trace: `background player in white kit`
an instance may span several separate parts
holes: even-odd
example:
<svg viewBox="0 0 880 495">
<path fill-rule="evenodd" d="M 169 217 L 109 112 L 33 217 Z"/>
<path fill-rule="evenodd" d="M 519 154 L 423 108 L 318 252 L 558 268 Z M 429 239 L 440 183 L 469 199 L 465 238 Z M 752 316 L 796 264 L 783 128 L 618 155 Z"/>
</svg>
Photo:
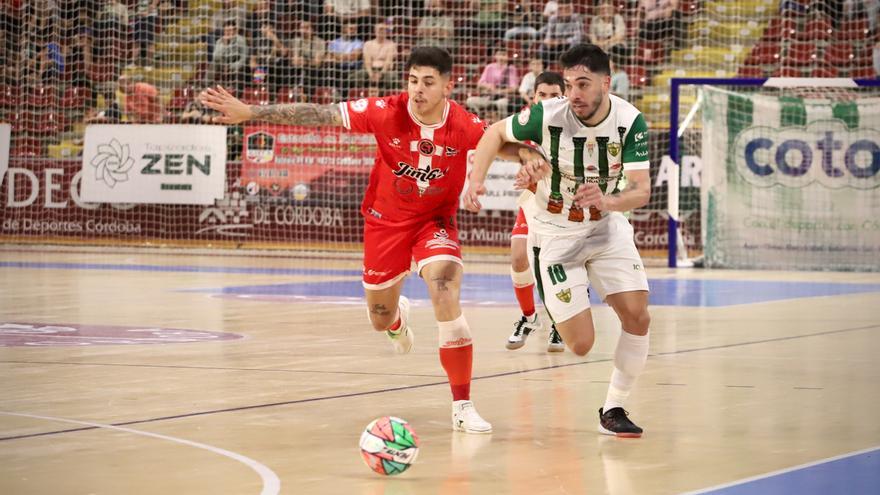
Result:
<svg viewBox="0 0 880 495">
<path fill-rule="evenodd" d="M 511 234 L 511 277 L 516 297 L 522 313 L 520 319 L 514 323 L 514 329 L 507 341 L 506 348 L 514 351 L 524 346 L 527 338 L 532 332 L 540 329 L 542 325 L 535 306 L 534 293 L 535 279 L 532 273 L 527 250 L 528 224 L 523 211 L 520 207 Z M 540 74 L 535 80 L 534 103 L 564 95 L 565 84 L 561 75 L 555 72 L 547 71 Z M 562 352 L 565 344 L 552 323 L 547 348 L 547 352 Z M 521 158 L 530 159 L 533 155 L 520 152 Z M 537 184 L 530 184 L 533 189 Z"/>
<path fill-rule="evenodd" d="M 623 326 L 614 357 L 614 368 L 605 402 L 599 410 L 601 433 L 623 437 L 640 437 L 643 430 L 629 420 L 623 406 L 647 359 L 649 326 L 647 277 L 633 238 L 633 228 L 621 212 L 644 206 L 650 198 L 650 183 L 646 123 L 640 112 L 625 100 L 609 94 L 610 72 L 608 55 L 595 45 L 584 44 L 571 48 L 561 58 L 567 98 L 548 100 L 494 125 L 485 133 L 478 146 L 468 188 L 464 198 L 466 208 L 477 212 L 481 207 L 478 197 L 485 189 L 483 182 L 493 158 L 504 143 L 530 140 L 540 145 L 550 162 L 534 161 L 524 165 L 525 171 L 539 181 L 535 196 L 523 204 L 528 221 L 540 294 L 567 346 L 578 355 L 586 355 L 593 345 L 595 336 L 588 295 L 590 285 L 616 312 Z M 625 174 L 627 188 L 621 192 L 617 186 Z"/>
</svg>

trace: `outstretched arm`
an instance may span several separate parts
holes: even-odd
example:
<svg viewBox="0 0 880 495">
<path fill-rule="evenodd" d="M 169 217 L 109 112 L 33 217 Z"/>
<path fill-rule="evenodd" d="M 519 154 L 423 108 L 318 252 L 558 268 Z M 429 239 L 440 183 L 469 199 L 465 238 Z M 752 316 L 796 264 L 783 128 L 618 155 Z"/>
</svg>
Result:
<svg viewBox="0 0 880 495">
<path fill-rule="evenodd" d="M 215 123 L 234 124 L 250 120 L 259 120 L 271 123 L 286 124 L 304 126 L 343 126 L 340 108 L 337 104 L 321 105 L 305 103 L 270 105 L 247 105 L 236 98 L 221 86 L 215 88 L 207 88 L 200 95 L 201 102 L 207 107 L 217 111 L 223 115 L 212 118 Z"/>
<path fill-rule="evenodd" d="M 470 211 L 477 212 L 483 207 L 477 197 L 485 193 L 484 181 L 491 165 L 496 156 L 520 162 L 531 178 L 537 180 L 544 176 L 547 170 L 546 164 L 538 153 L 519 143 L 509 142 L 505 130 L 505 120 L 497 122 L 487 129 L 477 146 L 474 156 L 473 166 L 469 176 L 469 183 L 463 199 L 465 208 Z"/>
</svg>

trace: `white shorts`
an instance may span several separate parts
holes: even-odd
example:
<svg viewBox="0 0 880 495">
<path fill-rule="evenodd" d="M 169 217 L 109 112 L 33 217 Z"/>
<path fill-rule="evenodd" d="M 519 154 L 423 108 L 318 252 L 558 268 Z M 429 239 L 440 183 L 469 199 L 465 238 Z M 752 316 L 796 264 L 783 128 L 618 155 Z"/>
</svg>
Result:
<svg viewBox="0 0 880 495">
<path fill-rule="evenodd" d="M 633 229 L 627 219 L 620 213 L 612 212 L 602 219 L 588 235 L 566 236 L 540 234 L 530 229 L 529 244 L 534 254 L 534 265 L 539 290 L 547 310 L 555 322 L 565 321 L 590 308 L 588 289 L 591 285 L 604 302 L 608 295 L 624 292 L 649 290 L 645 269 L 634 242 Z"/>
</svg>

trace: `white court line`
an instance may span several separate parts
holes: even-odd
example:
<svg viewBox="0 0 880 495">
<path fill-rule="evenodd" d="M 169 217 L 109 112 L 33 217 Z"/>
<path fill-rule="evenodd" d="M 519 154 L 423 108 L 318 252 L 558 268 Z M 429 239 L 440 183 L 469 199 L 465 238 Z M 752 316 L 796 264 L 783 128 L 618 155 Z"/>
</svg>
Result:
<svg viewBox="0 0 880 495">
<path fill-rule="evenodd" d="M 128 428 L 104 424 L 31 414 L 0 411 L 0 414 L 5 415 L 62 422 L 120 431 L 169 441 L 205 450 L 233 459 L 246 465 L 256 472 L 262 480 L 263 487 L 259 495 L 277 495 L 280 491 L 281 484 L 277 475 L 268 467 L 246 456 L 217 447 L 189 440 Z"/>
<path fill-rule="evenodd" d="M 680 495 L 696 495 L 744 484 L 749 482 L 767 478 L 831 462 L 875 451 L 880 450 L 880 446 L 873 447 L 828 458 L 783 469 L 751 477 L 745 478 L 731 482 L 693 491 L 681 493 Z"/>
</svg>

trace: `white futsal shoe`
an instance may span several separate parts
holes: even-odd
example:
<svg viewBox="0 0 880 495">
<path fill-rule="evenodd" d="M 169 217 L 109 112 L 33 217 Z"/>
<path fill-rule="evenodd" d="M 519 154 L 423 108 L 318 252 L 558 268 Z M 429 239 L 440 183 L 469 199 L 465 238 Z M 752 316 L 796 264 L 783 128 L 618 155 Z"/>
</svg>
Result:
<svg viewBox="0 0 880 495">
<path fill-rule="evenodd" d="M 412 350 L 414 342 L 414 338 L 412 330 L 408 324 L 409 320 L 410 304 L 409 300 L 404 296 L 400 296 L 398 305 L 399 309 L 399 317 L 401 321 L 399 329 L 395 332 L 389 331 L 385 331 L 393 346 L 395 353 L 400 354 L 407 354 Z"/>
<path fill-rule="evenodd" d="M 479 415 L 474 406 L 472 401 L 468 400 L 462 400 L 458 401 L 454 401 L 452 407 L 452 420 L 453 430 L 458 431 L 475 434 L 485 434 L 492 433 L 492 426 Z"/>
</svg>

